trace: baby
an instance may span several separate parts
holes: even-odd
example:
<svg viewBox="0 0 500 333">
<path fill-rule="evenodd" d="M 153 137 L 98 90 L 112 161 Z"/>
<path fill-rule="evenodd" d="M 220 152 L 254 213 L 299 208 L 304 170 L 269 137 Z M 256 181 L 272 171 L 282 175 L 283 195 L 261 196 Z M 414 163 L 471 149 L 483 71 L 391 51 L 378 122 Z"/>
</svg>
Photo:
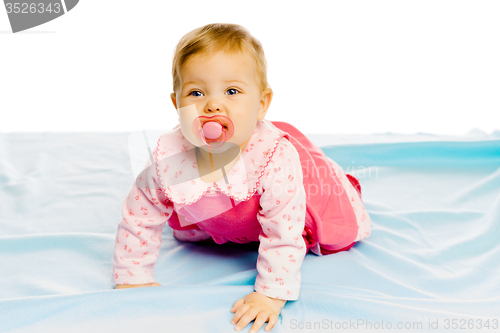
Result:
<svg viewBox="0 0 500 333">
<path fill-rule="evenodd" d="M 113 282 L 120 288 L 158 286 L 152 272 L 160 250 L 162 230 L 167 222 L 178 240 L 187 242 L 252 243 L 258 245 L 257 274 L 253 292 L 236 301 L 231 310 L 234 314 L 231 322 L 238 331 L 254 320 L 251 332 L 257 332 L 266 321 L 266 332 L 273 328 L 287 300 L 298 300 L 301 282 L 300 267 L 308 250 L 320 256 L 346 250 L 370 235 L 370 219 L 361 200 L 360 185 L 354 177 L 344 174 L 341 168 L 291 124 L 264 120 L 273 96 L 266 77 L 266 62 L 261 44 L 244 28 L 235 24 L 210 24 L 185 34 L 177 46 L 173 61 L 173 92 L 170 97 L 179 115 L 179 125 L 159 138 L 156 149 L 123 204 L 123 218 L 118 226 L 113 263 Z"/>
</svg>

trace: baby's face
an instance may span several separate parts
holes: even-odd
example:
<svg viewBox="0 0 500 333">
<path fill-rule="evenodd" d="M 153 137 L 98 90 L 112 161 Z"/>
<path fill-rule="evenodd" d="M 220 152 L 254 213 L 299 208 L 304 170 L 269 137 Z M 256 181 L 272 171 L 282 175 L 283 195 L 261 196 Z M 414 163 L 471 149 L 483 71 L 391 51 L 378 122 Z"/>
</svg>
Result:
<svg viewBox="0 0 500 333">
<path fill-rule="evenodd" d="M 171 95 L 172 101 L 178 112 L 182 130 L 186 138 L 193 144 L 197 146 L 203 146 L 203 143 L 196 139 L 196 135 L 185 135 L 194 131 L 191 126 L 193 118 L 201 116 L 210 117 L 217 115 L 222 115 L 228 117 L 234 126 L 234 135 L 227 141 L 240 146 L 240 149 L 244 149 L 256 126 L 258 121 L 264 118 L 271 100 L 271 93 L 269 89 L 262 91 L 253 60 L 248 54 L 227 55 L 220 52 L 215 54 L 205 55 L 196 55 L 190 58 L 180 70 L 180 86 L 177 92 Z"/>
</svg>

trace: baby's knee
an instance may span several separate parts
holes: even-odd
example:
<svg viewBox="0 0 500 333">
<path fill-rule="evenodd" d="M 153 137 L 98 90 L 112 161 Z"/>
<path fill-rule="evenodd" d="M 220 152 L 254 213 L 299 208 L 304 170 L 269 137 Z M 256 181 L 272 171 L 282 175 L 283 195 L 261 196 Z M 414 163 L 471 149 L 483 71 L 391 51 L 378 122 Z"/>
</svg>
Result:
<svg viewBox="0 0 500 333">
<path fill-rule="evenodd" d="M 188 242 L 197 242 L 206 240 L 211 239 L 211 236 L 207 234 L 204 230 L 197 229 L 185 230 L 179 230 L 173 229 L 173 234 L 175 238 L 181 241 Z"/>
</svg>

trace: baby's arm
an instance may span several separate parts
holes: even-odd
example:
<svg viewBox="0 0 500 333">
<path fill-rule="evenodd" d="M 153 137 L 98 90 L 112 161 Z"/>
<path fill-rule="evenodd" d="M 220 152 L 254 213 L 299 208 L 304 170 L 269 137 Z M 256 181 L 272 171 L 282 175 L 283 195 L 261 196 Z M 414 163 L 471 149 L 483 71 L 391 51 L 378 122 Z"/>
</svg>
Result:
<svg viewBox="0 0 500 333">
<path fill-rule="evenodd" d="M 302 236 L 305 227 L 306 205 L 306 195 L 303 183 L 302 170 L 298 153 L 293 145 L 287 140 L 283 138 L 279 144 L 271 162 L 266 171 L 260 201 L 260 209 L 257 217 L 262 227 L 262 231 L 259 236 L 260 242 L 257 266 L 258 273 L 255 284 L 256 291 L 273 298 L 289 300 L 295 300 L 299 298 L 300 284 L 300 268 L 307 251 L 306 245 Z"/>
<path fill-rule="evenodd" d="M 255 284 L 255 292 L 236 302 L 230 312 L 236 312 L 232 320 L 237 323 L 236 330 L 243 328 L 251 321 L 255 319 L 251 332 L 256 332 L 267 320 L 266 332 L 273 328 L 286 301 L 298 299 L 300 288 L 300 268 L 307 250 L 302 234 L 305 223 L 306 196 L 303 184 L 302 170 L 298 153 L 288 140 L 282 139 L 277 148 L 262 180 L 260 203 L 261 207 L 257 217 L 262 227 L 257 265 L 258 273 Z"/>
<path fill-rule="evenodd" d="M 122 206 L 123 219 L 118 226 L 113 261 L 113 275 L 112 280 L 118 288 L 156 285 L 153 270 L 160 250 L 162 230 L 173 211 L 173 205 L 166 197 L 153 176 L 154 168 L 147 168 L 137 179 Z"/>
</svg>

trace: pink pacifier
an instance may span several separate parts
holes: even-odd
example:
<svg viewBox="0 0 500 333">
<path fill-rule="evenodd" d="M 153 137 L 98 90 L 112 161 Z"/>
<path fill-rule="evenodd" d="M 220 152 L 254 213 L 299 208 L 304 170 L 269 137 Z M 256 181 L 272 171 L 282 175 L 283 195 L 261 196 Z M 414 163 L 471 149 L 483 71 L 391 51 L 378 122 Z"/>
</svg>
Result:
<svg viewBox="0 0 500 333">
<path fill-rule="evenodd" d="M 204 136 L 210 139 L 215 139 L 221 136 L 223 126 L 218 123 L 214 121 L 210 121 L 212 122 L 208 122 L 203 125 L 202 129 Z"/>
<path fill-rule="evenodd" d="M 193 131 L 198 134 L 199 138 L 203 143 L 211 148 L 218 148 L 222 146 L 225 142 L 231 138 L 234 132 L 234 126 L 232 122 L 229 117 L 222 115 L 217 115 L 212 117 L 200 116 L 193 121 Z M 213 145 L 216 141 L 219 144 Z"/>
</svg>

